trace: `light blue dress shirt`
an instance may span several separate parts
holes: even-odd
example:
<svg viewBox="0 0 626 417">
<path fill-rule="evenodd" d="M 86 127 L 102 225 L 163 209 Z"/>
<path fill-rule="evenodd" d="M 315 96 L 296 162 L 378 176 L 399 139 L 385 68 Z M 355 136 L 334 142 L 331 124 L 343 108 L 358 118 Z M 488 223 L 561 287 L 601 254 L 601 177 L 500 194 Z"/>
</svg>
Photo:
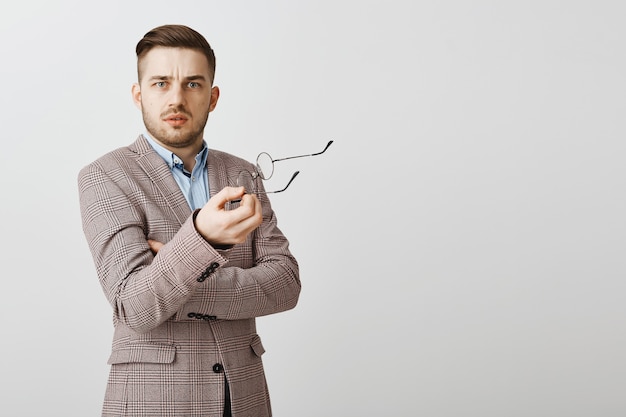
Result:
<svg viewBox="0 0 626 417">
<path fill-rule="evenodd" d="M 162 157 L 169 167 L 175 180 L 180 188 L 188 203 L 192 211 L 198 208 L 202 208 L 207 202 L 209 198 L 209 190 L 207 166 L 208 147 L 204 141 L 202 149 L 195 157 L 195 165 L 191 173 L 184 168 L 182 160 L 174 153 L 168 150 L 155 141 L 148 133 L 143 133 L 150 144 L 158 154 Z"/>
</svg>

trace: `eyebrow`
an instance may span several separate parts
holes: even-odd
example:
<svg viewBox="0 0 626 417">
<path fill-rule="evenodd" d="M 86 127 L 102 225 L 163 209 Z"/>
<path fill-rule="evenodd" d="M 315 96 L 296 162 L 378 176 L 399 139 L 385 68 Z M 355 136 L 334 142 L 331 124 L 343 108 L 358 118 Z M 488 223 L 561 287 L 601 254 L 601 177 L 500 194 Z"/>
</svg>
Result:
<svg viewBox="0 0 626 417">
<path fill-rule="evenodd" d="M 164 81 L 169 81 L 173 79 L 174 78 L 170 76 L 160 75 L 154 75 L 156 76 L 152 76 L 148 79 L 151 81 L 163 80 Z M 191 75 L 183 78 L 186 81 L 195 81 L 197 80 L 206 81 L 206 78 L 202 75 Z"/>
</svg>

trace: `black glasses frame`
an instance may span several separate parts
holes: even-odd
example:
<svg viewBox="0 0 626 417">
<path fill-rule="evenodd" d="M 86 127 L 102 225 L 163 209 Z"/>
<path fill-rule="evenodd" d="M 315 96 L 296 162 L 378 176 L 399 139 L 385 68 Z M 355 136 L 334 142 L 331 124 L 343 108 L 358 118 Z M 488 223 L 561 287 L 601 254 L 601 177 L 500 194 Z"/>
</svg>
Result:
<svg viewBox="0 0 626 417">
<path fill-rule="evenodd" d="M 248 173 L 252 181 L 256 182 L 258 178 L 263 180 L 267 180 L 271 178 L 274 171 L 274 163 L 277 162 L 292 159 L 314 156 L 323 154 L 330 146 L 335 141 L 330 140 L 322 151 L 310 154 L 285 157 L 277 159 L 273 159 L 267 152 L 262 152 L 257 156 L 256 171 L 254 172 L 244 171 L 240 172 L 239 177 L 244 173 Z M 295 171 L 283 189 L 271 191 L 262 191 L 255 190 L 250 194 L 270 194 L 284 192 L 291 184 L 300 172 L 301 171 Z M 260 158 L 268 158 L 271 165 L 271 171 L 268 175 L 263 173 L 259 162 Z M 241 202 L 241 199 L 231 201 L 231 203 Z M 246 189 L 246 193 L 250 192 Z M 239 186 L 242 184 L 236 184 Z"/>
</svg>

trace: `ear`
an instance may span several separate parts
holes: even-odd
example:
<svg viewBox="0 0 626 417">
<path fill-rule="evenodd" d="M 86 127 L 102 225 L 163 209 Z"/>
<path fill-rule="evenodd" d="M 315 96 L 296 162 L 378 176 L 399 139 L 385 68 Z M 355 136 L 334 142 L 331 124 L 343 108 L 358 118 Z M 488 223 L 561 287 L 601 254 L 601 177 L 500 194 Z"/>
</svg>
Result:
<svg viewBox="0 0 626 417">
<path fill-rule="evenodd" d="M 141 110 L 142 108 L 141 94 L 141 90 L 139 85 L 140 84 L 136 83 L 132 85 L 131 92 L 133 100 L 137 108 Z"/>
<path fill-rule="evenodd" d="M 212 112 L 216 106 L 220 95 L 220 91 L 218 87 L 217 86 L 213 86 L 211 90 L 211 96 L 209 108 L 209 112 Z"/>
</svg>

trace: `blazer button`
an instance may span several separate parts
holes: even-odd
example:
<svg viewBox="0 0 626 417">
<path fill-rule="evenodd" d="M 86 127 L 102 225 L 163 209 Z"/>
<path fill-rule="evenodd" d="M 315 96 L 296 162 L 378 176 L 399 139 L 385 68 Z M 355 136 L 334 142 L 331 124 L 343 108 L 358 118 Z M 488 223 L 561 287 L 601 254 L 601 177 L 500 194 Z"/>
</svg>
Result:
<svg viewBox="0 0 626 417">
<path fill-rule="evenodd" d="M 213 365 L 213 371 L 216 373 L 222 373 L 224 370 L 223 364 L 217 363 Z"/>
<path fill-rule="evenodd" d="M 220 265 L 216 262 L 213 262 L 205 271 L 206 275 L 207 275 L 211 274 L 215 272 L 219 266 Z"/>
<path fill-rule="evenodd" d="M 205 271 L 203 271 L 199 278 L 196 280 L 199 282 L 203 282 L 210 274 L 209 272 Z"/>
</svg>

